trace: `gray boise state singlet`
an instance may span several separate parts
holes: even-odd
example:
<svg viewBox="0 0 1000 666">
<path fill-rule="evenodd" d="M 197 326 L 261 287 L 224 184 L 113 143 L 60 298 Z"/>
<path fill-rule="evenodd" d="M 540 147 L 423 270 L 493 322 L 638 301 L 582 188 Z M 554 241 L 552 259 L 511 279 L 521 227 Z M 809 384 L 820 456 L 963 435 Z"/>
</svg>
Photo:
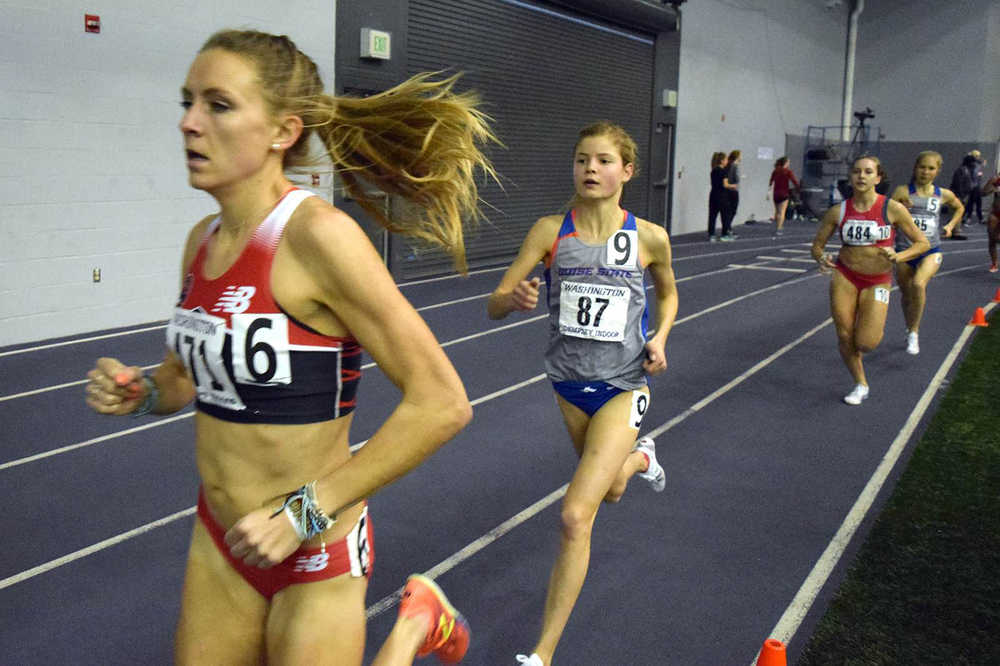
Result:
<svg viewBox="0 0 1000 666">
<path fill-rule="evenodd" d="M 909 197 L 911 205 L 908 209 L 912 216 L 915 224 L 925 235 L 932 249 L 940 246 L 941 189 L 935 185 L 933 195 L 928 197 L 917 195 L 914 184 L 909 185 Z M 912 244 L 907 236 L 902 233 L 896 233 L 896 250 L 901 251 L 909 248 Z"/>
<path fill-rule="evenodd" d="M 574 210 L 565 215 L 545 272 L 549 313 L 550 333 L 545 365 L 550 381 L 603 381 L 624 390 L 638 389 L 646 385 L 642 363 L 644 359 L 648 317 L 642 266 L 638 259 L 639 242 L 635 216 L 623 210 L 624 225 L 601 245 L 588 245 L 579 239 L 574 223 Z"/>
</svg>

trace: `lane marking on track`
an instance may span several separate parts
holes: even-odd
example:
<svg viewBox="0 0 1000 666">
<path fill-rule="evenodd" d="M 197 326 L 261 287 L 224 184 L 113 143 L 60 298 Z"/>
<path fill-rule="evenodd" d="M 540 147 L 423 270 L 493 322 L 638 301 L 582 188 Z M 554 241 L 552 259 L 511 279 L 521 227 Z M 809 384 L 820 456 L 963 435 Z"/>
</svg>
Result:
<svg viewBox="0 0 1000 666">
<path fill-rule="evenodd" d="M 562 497 L 568 488 L 568 483 L 544 497 L 506 521 L 502 523 L 424 573 L 428 577 L 434 579 L 448 571 L 464 560 L 468 559 L 505 534 L 542 511 Z M 370 619 L 391 608 L 398 603 L 402 596 L 403 588 L 399 589 L 375 603 L 366 610 L 366 619 Z"/>
<path fill-rule="evenodd" d="M 10 577 L 0 580 L 0 590 L 19 583 L 73 561 L 97 552 L 175 521 L 195 513 L 196 507 L 191 507 L 160 519 L 92 545 Z"/>
<path fill-rule="evenodd" d="M 526 521 L 562 497 L 568 488 L 568 483 L 544 497 L 454 554 L 428 570 L 427 575 L 440 576 L 481 550 L 504 534 Z M 183 510 L 98 543 L 48 562 L 10 577 L 0 580 L 0 589 L 7 587 L 81 558 L 90 555 L 194 513 L 197 507 L 190 507 Z M 694 404 L 683 412 L 649 432 L 650 436 L 655 437 L 674 427 L 689 417 L 743 382 L 832 322 L 832 319 L 828 319 L 758 363 L 742 374 Z M 945 362 L 935 375 L 924 396 L 933 395 L 932 387 L 937 390 L 957 356 L 956 348 L 960 350 L 961 346 L 957 343 Z M 473 406 L 542 380 L 546 376 L 542 374 L 472 401 Z M 400 589 L 366 609 L 366 616 L 370 618 L 383 612 L 397 603 L 401 594 Z M 190 417 L 194 412 L 164 419 L 132 429 L 128 432 L 155 427 L 169 421 Z M 124 433 L 117 433 L 69 447 L 63 447 L 59 452 L 116 437 Z M 790 631 L 783 629 L 790 637 L 801 622 L 808 610 L 807 605 Z M 967 326 L 960 339 L 963 343 L 971 333 L 972 326 Z M 676 324 L 701 316 L 704 312 L 695 314 L 674 323 Z M 976 267 L 966 267 L 947 272 L 954 273 L 970 270 Z M 910 426 L 910 434 L 919 420 L 919 415 L 911 427 L 909 421 L 903 430 Z M 366 443 L 362 442 L 350 447 L 353 452 Z M 808 601 L 810 606 L 818 592 L 817 588 Z M 992 310 L 996 303 L 990 303 L 983 311 Z M 31 457 L 35 459 L 55 454 L 49 453 Z M 785 616 L 774 629 L 777 634 Z M 0 467 L 2 469 L 13 465 L 7 463 Z M 807 278 L 801 278 L 784 284 L 800 281 Z M 790 614 L 791 605 L 785 614 Z M 914 420 L 913 413 L 910 420 Z M 902 431 L 897 439 L 902 436 Z"/>
<path fill-rule="evenodd" d="M 34 455 L 0 464 L 0 471 L 9 468 L 108 440 L 142 430 L 159 426 L 184 418 L 189 418 L 193 412 L 174 417 L 170 417 L 136 428 L 132 428 Z M 682 318 L 675 320 L 674 327 L 746 299 L 809 279 L 819 277 L 819 272 L 808 276 L 785 281 L 728 300 Z M 440 345 L 445 347 L 547 318 L 548 314 L 544 314 L 446 342 Z M 374 362 L 362 366 L 363 370 L 377 366 Z M 537 376 L 527 382 L 539 381 Z M 523 383 L 514 386 L 518 388 L 527 384 Z"/>
<path fill-rule="evenodd" d="M 525 319 L 460 338 L 441 343 L 442 348 L 508 329 L 540 320 L 546 318 L 546 314 Z M 0 402 L 30 396 L 74 386 L 85 384 L 89 380 L 83 379 L 75 381 L 59 384 L 8 395 L 0 396 Z M 418 308 L 418 312 L 428 310 L 477 299 L 490 297 L 490 292 L 460 299 Z M 675 283 L 679 283 L 723 273 L 732 272 L 735 268 L 724 268 L 676 279 Z M 375 362 L 362 365 L 362 369 L 367 369 L 377 366 Z M 143 366 L 144 371 L 157 367 L 159 363 Z M 164 325 L 143 330 L 153 330 L 166 328 Z M 650 290 L 653 285 L 649 285 L 645 289 Z"/>
<path fill-rule="evenodd" d="M 914 407 L 903 427 L 892 442 L 872 476 L 860 494 L 837 531 L 769 635 L 787 644 L 794 635 L 805 618 L 873 504 L 890 473 L 891 473 L 914 431 L 924 416 L 935 394 L 939 391 L 962 349 L 976 327 L 967 324 Z M 997 304 L 992 302 L 983 308 L 985 313 L 991 311 Z M 749 665 L 756 666 L 759 651 Z"/>
<path fill-rule="evenodd" d="M 566 492 L 567 484 L 532 505 L 430 570 L 439 576 L 469 557 L 559 499 Z M 18 582 L 96 552 L 126 539 L 190 514 L 196 507 L 191 507 L 182 511 L 113 538 L 34 568 L 3 581 Z M 193 416 L 193 411 L 126 430 L 0 465 L 0 470 L 86 446 Z M 654 431 L 659 434 L 674 426 L 773 361 L 778 355 L 773 355 L 754 366 L 750 370 L 700 401 L 681 414 Z M 547 375 L 543 373 L 470 401 L 474 406 L 502 396 L 545 379 Z M 677 320 L 675 326 L 725 306 L 721 304 Z M 391 607 L 398 599 L 397 592 L 375 604 L 384 606 L 379 612 Z M 732 299 L 725 304 L 732 304 L 756 294 L 771 290 L 782 285 L 776 285 Z M 779 350 L 778 356 L 813 334 L 818 328 L 827 325 L 829 321 L 809 332 L 798 341 Z M 352 453 L 366 444 L 366 440 L 350 446 Z M 782 284 L 791 284 L 808 278 L 799 278 Z M 374 615 L 369 608 L 369 617 Z"/>
<path fill-rule="evenodd" d="M 129 335 L 151 331 L 165 328 L 165 325 L 158 325 L 114 333 L 88 337 L 84 338 L 42 345 L 4 352 L 0 352 L 0 358 L 8 356 L 54 348 L 64 346 L 105 339 Z"/>
<path fill-rule="evenodd" d="M 807 263 L 815 265 L 817 263 L 811 258 L 786 257 L 758 255 L 755 259 L 766 261 L 775 261 L 790 262 Z"/>
<path fill-rule="evenodd" d="M 433 579 L 445 573 L 543 510 L 563 497 L 569 486 L 565 484 L 490 531 L 428 570 L 423 574 Z M 719 398 L 833 322 L 827 319 L 792 342 L 784 346 L 743 373 L 700 400 L 673 418 L 649 432 L 648 435 L 655 438 L 674 427 Z M 401 599 L 402 587 L 369 607 L 366 611 L 366 618 L 371 618 L 393 607 Z"/>
<path fill-rule="evenodd" d="M 730 267 L 740 269 L 746 269 L 798 273 L 803 273 L 807 272 L 807 269 L 800 269 L 771 266 L 761 265 L 749 265 L 729 264 Z"/>
<path fill-rule="evenodd" d="M 55 343 L 41 345 L 15 350 L 0 352 L 0 358 L 8 356 L 49 349 L 64 346 L 83 343 L 146 332 L 166 329 L 166 325 L 163 324 L 114 333 L 87 337 Z M 753 247 L 716 253 L 709 253 L 685 257 L 672 257 L 673 263 L 686 260 L 711 257 L 753 251 Z M 399 288 L 440 281 L 457 279 L 463 276 L 454 274 L 412 281 L 396 284 Z M 476 275 L 506 270 L 506 266 L 469 271 L 468 275 Z M 443 304 L 435 304 L 416 309 L 420 311 L 442 307 Z M 454 300 L 451 304 L 458 303 L 480 297 L 474 296 L 469 298 Z"/>
<path fill-rule="evenodd" d="M 184 419 L 194 416 L 194 410 L 182 414 L 165 417 L 156 421 L 101 436 L 77 443 L 61 447 L 18 459 L 13 460 L 0 464 L 0 471 L 53 456 L 113 439 L 135 433 L 169 424 Z"/>
<path fill-rule="evenodd" d="M 0 402 L 18 398 L 25 397 L 59 389 L 86 384 L 90 380 L 86 379 L 50 386 L 10 395 L 0 396 Z M 151 365 L 141 366 L 142 371 L 150 370 L 159 366 L 159 362 Z"/>
</svg>

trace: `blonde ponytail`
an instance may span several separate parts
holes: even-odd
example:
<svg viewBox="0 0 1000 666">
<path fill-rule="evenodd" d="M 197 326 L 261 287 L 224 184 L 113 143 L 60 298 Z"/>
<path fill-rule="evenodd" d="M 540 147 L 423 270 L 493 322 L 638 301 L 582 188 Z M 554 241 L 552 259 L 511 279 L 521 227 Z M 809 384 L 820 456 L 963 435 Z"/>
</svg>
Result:
<svg viewBox="0 0 1000 666">
<path fill-rule="evenodd" d="M 200 50 L 220 48 L 249 59 L 256 67 L 264 97 L 273 115 L 289 114 L 301 117 L 305 126 L 299 140 L 284 153 L 284 167 L 289 168 L 315 164 L 308 152 L 309 139 L 314 131 L 321 140 L 335 171 L 339 174 L 348 193 L 380 224 L 389 230 L 440 246 L 452 256 L 456 268 L 463 273 L 467 270 L 464 243 L 464 225 L 476 221 L 480 215 L 476 171 L 496 179 L 496 173 L 479 145 L 499 142 L 489 126 L 490 118 L 479 110 L 480 100 L 474 92 L 454 92 L 459 74 L 433 81 L 434 73 L 423 73 L 371 98 L 333 97 L 325 94 L 315 63 L 288 38 L 255 31 L 229 31 L 215 33 Z M 390 220 L 371 193 L 372 186 L 415 205 Z"/>
</svg>

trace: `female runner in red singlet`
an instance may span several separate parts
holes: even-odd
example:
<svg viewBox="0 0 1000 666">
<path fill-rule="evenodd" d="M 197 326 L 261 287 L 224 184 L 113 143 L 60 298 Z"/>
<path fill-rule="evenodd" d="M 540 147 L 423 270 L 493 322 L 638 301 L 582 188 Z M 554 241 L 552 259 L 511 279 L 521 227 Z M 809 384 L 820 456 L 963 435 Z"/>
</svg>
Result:
<svg viewBox="0 0 1000 666">
<path fill-rule="evenodd" d="M 863 354 L 874 350 L 882 339 L 888 308 L 893 264 L 923 255 L 929 248 L 927 240 L 914 223 L 910 212 L 901 204 L 875 192 L 875 187 L 880 181 L 879 172 L 881 165 L 877 157 L 861 156 L 853 163 L 851 174 L 852 195 L 838 206 L 834 206 L 825 213 L 812 245 L 812 255 L 824 272 L 833 270 L 830 291 L 831 312 L 836 328 L 840 353 L 855 383 L 853 390 L 842 399 L 848 404 L 858 405 L 869 396 L 869 386 L 862 363 Z M 838 230 L 842 245 L 835 262 L 825 251 L 826 241 Z M 912 244 L 907 250 L 897 253 L 893 247 L 895 230 L 905 234 Z"/>
<path fill-rule="evenodd" d="M 475 169 L 493 171 L 477 145 L 494 138 L 472 95 L 453 92 L 455 77 L 436 82 L 419 75 L 382 94 L 363 99 L 326 96 L 315 64 L 286 37 L 251 31 L 223 31 L 212 36 L 197 55 L 183 84 L 181 128 L 191 186 L 212 195 L 220 210 L 193 226 L 184 251 L 182 294 L 169 325 L 167 357 L 148 377 L 112 358 L 99 359 L 86 389 L 88 405 L 102 414 L 172 413 L 196 400 L 196 457 L 202 489 L 190 546 L 175 646 L 177 664 L 296 663 L 361 664 L 365 640 L 365 594 L 373 557 L 365 498 L 419 465 L 470 421 L 471 409 L 462 382 L 426 324 L 399 291 L 378 254 L 357 222 L 319 198 L 292 187 L 285 168 L 312 164 L 308 142 L 315 132 L 352 196 L 386 227 L 440 243 L 464 271 L 462 219 L 476 214 Z M 396 625 L 373 663 L 405 664 L 432 651 L 449 664 L 461 660 L 469 641 L 467 627 L 431 580 L 416 575 L 407 584 Z M 361 346 L 402 392 L 401 402 L 356 455 L 348 448 Z M 361 182 L 416 203 L 405 220 L 387 220 Z"/>
</svg>

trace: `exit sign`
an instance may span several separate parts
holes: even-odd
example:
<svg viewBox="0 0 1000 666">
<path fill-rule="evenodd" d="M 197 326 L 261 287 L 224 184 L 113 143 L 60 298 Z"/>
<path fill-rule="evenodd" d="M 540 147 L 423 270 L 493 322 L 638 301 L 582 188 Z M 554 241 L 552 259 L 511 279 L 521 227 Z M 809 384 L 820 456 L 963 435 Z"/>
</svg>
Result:
<svg viewBox="0 0 1000 666">
<path fill-rule="evenodd" d="M 362 28 L 361 33 L 361 57 L 374 59 L 389 60 L 391 57 L 391 33 L 369 28 Z"/>
</svg>

